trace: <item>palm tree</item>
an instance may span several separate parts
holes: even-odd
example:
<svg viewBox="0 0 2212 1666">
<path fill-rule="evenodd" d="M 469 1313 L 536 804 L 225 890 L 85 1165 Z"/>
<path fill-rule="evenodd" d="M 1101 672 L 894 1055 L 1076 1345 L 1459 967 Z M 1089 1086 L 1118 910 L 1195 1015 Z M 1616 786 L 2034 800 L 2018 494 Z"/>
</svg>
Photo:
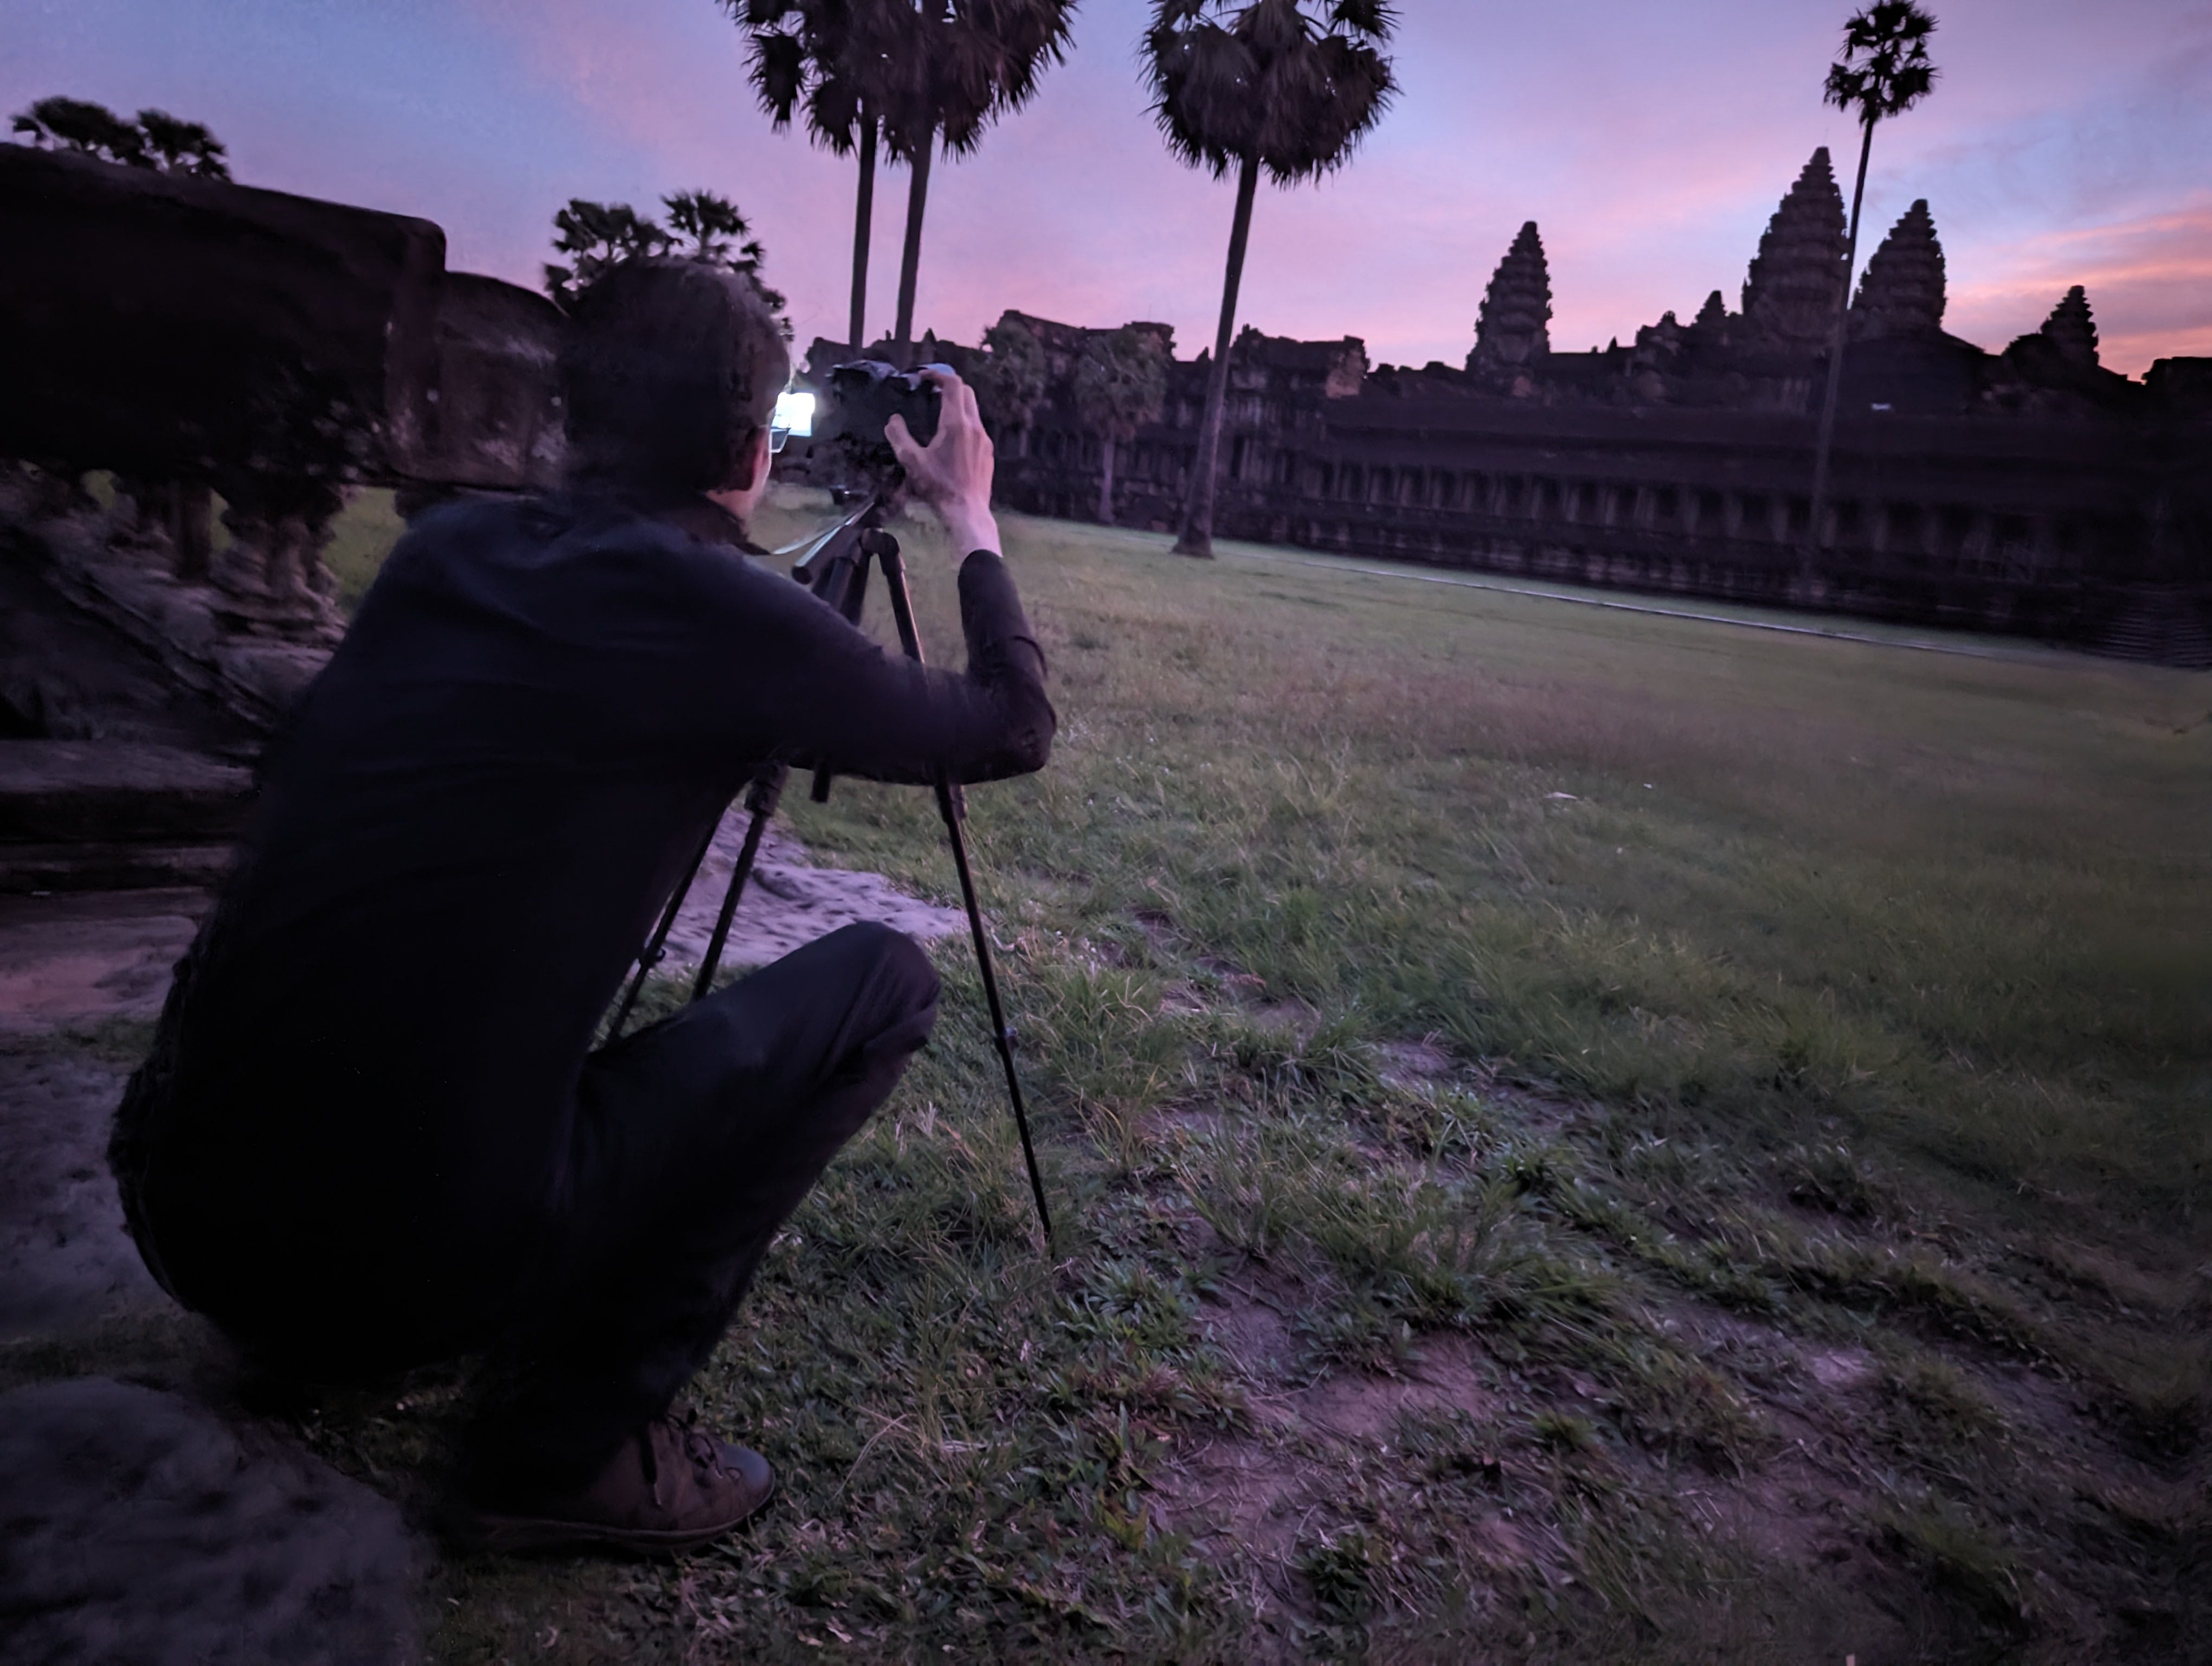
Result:
<svg viewBox="0 0 2212 1666">
<path fill-rule="evenodd" d="M 225 147 L 204 125 L 185 120 L 154 107 L 140 111 L 134 121 L 127 121 L 101 104 L 57 95 L 41 99 L 12 119 L 12 130 L 39 147 L 77 150 L 109 161 L 149 170 L 229 180 Z"/>
<path fill-rule="evenodd" d="M 717 194 L 702 190 L 667 194 L 661 199 L 667 212 L 671 246 L 689 239 L 690 247 L 680 251 L 689 258 L 726 268 L 750 278 L 770 311 L 781 316 L 786 306 L 786 296 L 765 285 L 759 272 L 766 252 L 734 203 Z M 791 331 L 787 319 L 782 321 L 787 338 Z"/>
<path fill-rule="evenodd" d="M 226 148 L 204 125 L 179 119 L 157 108 L 141 109 L 136 119 L 150 165 L 163 172 L 228 180 L 231 178 L 226 159 Z"/>
<path fill-rule="evenodd" d="M 1075 0 L 721 0 L 752 36 L 752 84 L 776 127 L 786 127 L 803 106 L 812 138 L 838 155 L 857 153 L 860 165 L 848 334 L 855 348 L 865 341 L 865 299 L 874 178 L 879 148 L 911 169 L 896 327 L 896 356 L 903 360 L 910 348 L 921 234 L 933 155 L 940 145 L 949 155 L 969 154 L 992 121 L 1030 100 L 1043 69 L 1063 59 Z"/>
<path fill-rule="evenodd" d="M 565 311 L 607 271 L 626 260 L 673 255 L 727 269 L 748 279 L 779 323 L 787 342 L 792 337 L 791 322 L 782 315 L 787 298 L 764 283 L 760 270 L 766 253 L 734 202 L 704 190 L 669 193 L 662 200 L 670 217 L 667 227 L 628 205 L 572 199 L 555 215 L 556 252 L 569 257 L 568 264 L 547 264 L 543 271 L 548 295 Z"/>
<path fill-rule="evenodd" d="M 554 216 L 556 252 L 568 257 L 568 264 L 548 264 L 543 268 L 544 286 L 550 299 L 565 308 L 608 269 L 627 259 L 664 255 L 672 245 L 666 229 L 625 204 L 602 204 L 582 199 L 572 199 Z"/>
<path fill-rule="evenodd" d="M 882 42 L 884 70 L 884 140 L 894 156 L 911 168 L 894 339 L 896 356 L 902 361 L 910 350 L 921 237 L 933 153 L 940 147 L 950 156 L 966 155 L 979 147 L 983 133 L 999 117 L 1023 107 L 1034 95 L 1044 69 L 1064 61 L 1076 0 L 966 0 L 956 9 L 951 0 L 890 0 L 896 26 Z"/>
<path fill-rule="evenodd" d="M 689 258 L 720 264 L 757 264 L 764 253 L 762 245 L 750 235 L 750 226 L 732 201 L 708 191 L 672 192 L 663 197 L 672 240 L 690 239 Z M 741 246 L 736 240 L 745 239 Z"/>
<path fill-rule="evenodd" d="M 1010 311 L 985 331 L 981 344 L 987 351 L 970 378 L 981 408 L 1002 444 L 1011 439 L 1013 456 L 1025 454 L 1027 429 L 1044 400 L 1049 374 L 1048 356 L 1036 330 L 1017 313 Z"/>
<path fill-rule="evenodd" d="M 1823 526 L 1833 431 L 1841 385 L 1849 302 L 1864 186 L 1875 127 L 1881 119 L 1903 113 L 1929 94 L 1938 72 L 1929 59 L 1926 42 L 1936 27 L 1936 20 L 1912 0 L 1881 0 L 1851 17 L 1844 27 L 1845 56 L 1832 66 L 1824 88 L 1824 101 L 1857 116 L 1863 133 L 1848 229 L 1844 284 L 1838 295 L 1832 333 L 1822 410 L 1817 435 L 1808 529 L 1811 548 L 1817 550 L 1827 542 Z"/>
<path fill-rule="evenodd" d="M 143 132 L 103 105 L 54 94 L 39 100 L 13 118 L 12 131 L 23 135 L 36 147 L 75 150 L 129 166 L 148 167 Z"/>
<path fill-rule="evenodd" d="M 722 0 L 750 35 L 750 77 L 763 108 L 777 131 L 786 130 L 801 108 L 812 140 L 838 156 L 858 155 L 859 171 L 848 337 L 854 349 L 863 345 L 873 193 L 880 128 L 884 46 L 905 0 Z"/>
<path fill-rule="evenodd" d="M 1084 343 L 1070 374 L 1071 389 L 1078 416 L 1100 435 L 1103 458 L 1097 518 L 1103 524 L 1113 525 L 1112 495 L 1116 445 L 1132 441 L 1142 427 L 1158 419 L 1165 402 L 1170 350 L 1159 333 L 1127 327 L 1091 335 Z"/>
<path fill-rule="evenodd" d="M 1390 64 L 1382 52 L 1397 19 L 1386 0 L 1157 0 L 1145 46 L 1153 112 L 1172 155 L 1221 179 L 1234 168 L 1238 182 L 1220 315 L 1189 495 L 1176 550 L 1210 556 L 1214 486 L 1235 313 L 1258 177 L 1262 169 L 1279 186 L 1314 179 L 1343 164 L 1359 139 L 1376 124 L 1396 90 Z"/>
</svg>

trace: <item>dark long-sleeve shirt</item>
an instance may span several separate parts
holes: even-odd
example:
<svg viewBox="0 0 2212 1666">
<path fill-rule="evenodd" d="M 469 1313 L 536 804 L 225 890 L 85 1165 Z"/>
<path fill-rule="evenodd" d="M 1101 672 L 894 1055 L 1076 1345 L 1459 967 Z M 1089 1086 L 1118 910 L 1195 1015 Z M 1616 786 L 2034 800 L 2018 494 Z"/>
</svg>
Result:
<svg viewBox="0 0 2212 1666">
<path fill-rule="evenodd" d="M 179 977 L 152 1059 L 133 1084 L 118 1119 L 116 1163 L 134 1213 L 179 1210 L 229 1209 L 241 1151 L 255 1173 L 305 1176 L 301 1196 L 252 1201 L 276 1213 L 253 1239 L 339 1239 L 358 1229 L 394 1254 L 393 1216 L 419 1226 L 426 1264 L 510 1244 L 556 1183 L 564 1118 L 598 1019 L 712 820 L 763 762 L 773 759 L 894 781 L 988 781 L 1041 768 L 1054 729 L 1042 660 L 1000 557 L 972 553 L 958 576 L 969 662 L 964 674 L 918 666 L 857 631 L 802 587 L 718 543 L 608 497 L 574 496 L 453 506 L 427 517 L 398 544 L 269 765 L 240 868 Z"/>
</svg>

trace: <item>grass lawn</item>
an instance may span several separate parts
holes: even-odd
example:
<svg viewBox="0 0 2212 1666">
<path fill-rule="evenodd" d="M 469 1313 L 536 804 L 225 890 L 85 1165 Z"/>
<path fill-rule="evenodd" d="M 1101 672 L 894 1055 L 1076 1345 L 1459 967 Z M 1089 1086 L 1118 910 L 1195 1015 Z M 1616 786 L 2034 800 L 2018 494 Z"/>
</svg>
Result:
<svg viewBox="0 0 2212 1666">
<path fill-rule="evenodd" d="M 1231 544 L 1210 564 L 1172 557 L 1163 538 L 1008 517 L 1008 552 L 1052 666 L 1061 733 L 1048 771 L 970 793 L 970 835 L 1041 1130 L 1060 1238 L 1042 1256 L 965 943 L 940 948 L 949 995 L 933 1048 L 785 1233 L 696 1399 L 778 1466 L 782 1498 L 735 1542 L 669 1566 L 451 1563 L 438 1574 L 447 1659 L 1771 1660 L 2185 1660 L 2208 1646 L 2201 1440 L 2212 1372 L 2212 678 L 2004 646 L 1984 658 L 1785 635 L 1352 571 Z M 792 818 L 817 854 L 957 900 L 929 795 L 851 782 Z M 307 1432 L 340 1461 L 427 1486 L 458 1400 L 453 1380 L 427 1377 L 401 1402 L 332 1403 Z M 930 532 L 906 528 L 927 640 L 957 652 L 949 561 Z M 764 518 L 774 537 L 807 517 L 796 496 Z"/>
</svg>

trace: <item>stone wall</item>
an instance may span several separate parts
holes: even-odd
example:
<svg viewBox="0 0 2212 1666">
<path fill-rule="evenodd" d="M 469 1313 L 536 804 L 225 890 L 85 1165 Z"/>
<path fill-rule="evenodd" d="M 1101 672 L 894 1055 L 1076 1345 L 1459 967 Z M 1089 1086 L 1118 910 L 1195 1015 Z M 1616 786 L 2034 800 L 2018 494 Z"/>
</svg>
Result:
<svg viewBox="0 0 2212 1666">
<path fill-rule="evenodd" d="M 0 144 L 0 523 L 7 555 L 253 725 L 270 724 L 339 631 L 320 555 L 345 491 L 368 484 L 400 487 L 417 500 L 455 489 L 542 488 L 558 479 L 563 435 L 555 365 L 560 313 L 544 298 L 491 278 L 445 271 L 443 231 L 428 222 L 212 180 L 120 167 L 82 155 Z M 95 506 L 81 483 L 95 471 L 112 477 L 113 504 Z M 228 539 L 216 538 L 210 520 L 219 498 Z"/>
<path fill-rule="evenodd" d="M 1837 611 L 1919 623 L 2022 633 L 2130 655 L 2212 666 L 2212 502 L 2203 459 L 2212 452 L 2212 423 L 2150 427 L 2075 421 L 1995 423 L 1960 417 L 1858 415 L 1841 422 L 1822 548 L 1808 537 L 1811 417 L 1778 413 L 1524 406 L 1511 401 L 1384 393 L 1282 415 L 1249 394 L 1232 403 L 1214 521 L 1218 535 L 1562 581 Z M 1096 512 L 1097 441 L 1054 411 L 1033 428 L 1022 456 L 1002 468 L 1000 497 L 1030 511 L 1079 519 Z M 1127 448 L 1117 470 L 1121 523 L 1169 530 L 1182 510 L 1196 428 L 1174 410 Z"/>
<path fill-rule="evenodd" d="M 2033 635 L 2113 654 L 2212 667 L 2212 360 L 2166 360 L 2139 383 L 2100 366 L 2087 296 L 2070 289 L 2043 326 L 1995 354 L 1942 331 L 1944 260 L 1927 203 L 1915 202 L 1875 252 L 1852 308 L 1829 502 L 1818 529 L 1808 525 L 1814 423 L 1829 368 L 1817 313 L 1841 295 L 1842 206 L 1825 155 L 1816 155 L 1781 202 L 1734 314 L 1716 290 L 1686 326 L 1669 313 L 1626 345 L 1560 353 L 1548 341 L 1549 285 L 1538 228 L 1525 224 L 1494 275 L 1465 367 L 1369 368 L 1359 341 L 1298 343 L 1244 331 L 1232 350 L 1214 527 L 1218 535 L 1516 575 Z M 1001 433 L 1000 496 L 1015 508 L 1075 519 L 1096 514 L 1102 451 L 1057 378 L 1030 421 Z M 1163 417 L 1116 452 L 1118 521 L 1172 530 L 1186 501 L 1208 362 L 1176 364 Z M 1083 329 L 1012 313 L 1064 360 L 1079 347 Z"/>
<path fill-rule="evenodd" d="M 458 489 L 539 488 L 558 478 L 562 434 L 555 363 L 560 314 L 544 298 L 489 278 L 445 271 L 443 232 L 428 222 L 9 144 L 0 148 L 0 891 L 205 884 L 220 873 L 251 802 L 250 764 L 337 641 L 342 626 L 321 553 L 345 493 L 369 484 L 397 487 L 416 502 Z"/>
</svg>

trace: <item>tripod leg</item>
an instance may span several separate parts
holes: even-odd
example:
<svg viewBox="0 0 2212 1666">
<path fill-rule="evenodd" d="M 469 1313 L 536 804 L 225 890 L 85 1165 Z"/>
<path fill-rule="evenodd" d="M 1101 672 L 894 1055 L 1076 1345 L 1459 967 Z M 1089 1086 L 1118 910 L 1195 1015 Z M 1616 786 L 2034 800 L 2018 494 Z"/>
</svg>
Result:
<svg viewBox="0 0 2212 1666">
<path fill-rule="evenodd" d="M 1002 1064 L 1048 1256 L 1053 1249 L 1052 1225 L 1018 1073 L 1012 1056 L 1012 1032 L 1006 1023 L 961 826 L 965 809 L 957 785 L 940 771 L 935 785 L 940 814 L 945 824 L 965 906 L 995 1043 Z M 896 541 L 887 534 L 874 533 L 874 553 L 882 569 L 902 649 L 919 663 L 924 658 Z"/>
<path fill-rule="evenodd" d="M 769 821 L 775 812 L 788 771 L 780 763 L 763 771 L 749 787 L 745 800 L 750 820 L 701 966 L 694 982 L 691 1000 L 697 1001 L 709 993 L 742 894 L 754 865 Z"/>
<path fill-rule="evenodd" d="M 1018 1077 L 1012 1056 L 1012 1033 L 1006 1022 L 967 855 L 959 813 L 954 804 L 952 784 L 941 774 L 937 782 L 937 794 L 959 879 L 997 1049 L 1000 1057 L 1048 1255 L 1053 1253 L 1053 1230 Z"/>
<path fill-rule="evenodd" d="M 879 532 L 864 536 L 863 551 L 869 550 L 868 537 L 878 541 L 873 549 L 884 573 L 885 587 L 890 594 L 896 627 L 904 652 L 918 663 L 926 663 L 903 570 L 902 559 L 895 537 Z M 944 789 L 948 793 L 954 818 L 965 819 L 964 793 L 958 783 L 946 782 Z"/>
<path fill-rule="evenodd" d="M 636 970 L 614 1017 L 609 1033 L 609 1040 L 620 1038 L 646 979 L 662 958 L 667 938 L 720 828 L 721 816 L 718 814 L 678 885 L 672 892 L 649 942 L 639 957 Z"/>
<path fill-rule="evenodd" d="M 834 604 L 849 623 L 859 626 L 864 611 L 870 533 L 861 532 L 856 556 L 838 557 L 843 573 L 830 575 L 830 582 L 842 585 Z M 812 803 L 827 803 L 833 777 L 830 771 L 823 768 L 815 772 L 810 794 Z"/>
</svg>

